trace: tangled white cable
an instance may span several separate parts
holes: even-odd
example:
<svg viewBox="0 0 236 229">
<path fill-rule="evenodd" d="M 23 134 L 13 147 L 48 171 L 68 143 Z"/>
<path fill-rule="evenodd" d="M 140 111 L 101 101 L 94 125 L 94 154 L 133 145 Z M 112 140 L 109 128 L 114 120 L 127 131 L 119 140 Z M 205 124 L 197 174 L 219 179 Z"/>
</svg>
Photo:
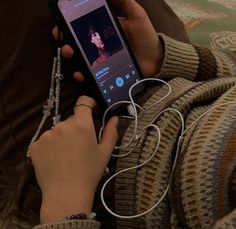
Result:
<svg viewBox="0 0 236 229">
<path fill-rule="evenodd" d="M 207 114 L 213 110 L 219 107 L 228 105 L 232 104 L 236 104 L 236 102 L 229 102 L 220 104 L 213 107 L 204 113 L 200 116 L 186 129 L 185 128 L 184 118 L 180 112 L 176 109 L 172 108 L 168 108 L 162 111 L 158 114 L 156 116 L 151 122 L 151 123 L 144 127 L 139 135 L 137 134 L 138 124 L 138 116 L 137 107 L 142 111 L 140 116 L 146 114 L 151 108 L 159 103 L 169 96 L 171 92 L 171 88 L 168 83 L 159 79 L 151 78 L 149 79 L 145 79 L 138 82 L 131 87 L 129 91 L 129 95 L 130 101 L 122 101 L 115 104 L 108 109 L 104 113 L 102 125 L 99 136 L 100 138 L 105 125 L 106 116 L 110 109 L 115 106 L 119 104 L 131 104 L 133 108 L 134 112 L 134 128 L 133 135 L 129 143 L 123 146 L 116 146 L 115 149 L 123 149 L 130 146 L 133 143 L 137 142 L 143 135 L 147 129 L 152 128 L 157 131 L 157 142 L 156 147 L 152 155 L 145 161 L 141 164 L 128 168 L 122 170 L 116 173 L 109 178 L 104 184 L 101 190 L 100 196 L 103 205 L 106 210 L 112 215 L 118 218 L 125 219 L 132 219 L 137 218 L 143 216 L 147 214 L 157 207 L 163 200 L 167 194 L 169 190 L 174 172 L 182 143 L 185 134 L 197 123 Z M 104 199 L 104 192 L 106 187 L 109 182 L 117 176 L 128 171 L 142 167 L 151 161 L 157 152 L 160 144 L 161 137 L 161 133 L 159 127 L 153 124 L 155 120 L 167 111 L 175 112 L 179 115 L 181 122 L 181 132 L 177 142 L 177 147 L 170 175 L 168 183 L 166 188 L 162 195 L 156 203 L 146 211 L 139 214 L 127 216 L 125 215 L 120 215 L 112 211 L 107 205 Z M 134 87 L 141 83 L 146 81 L 156 81 L 165 84 L 169 89 L 168 93 L 162 98 L 149 107 L 145 110 L 138 105 L 134 103 L 132 96 L 132 91 Z M 129 156 L 134 150 L 134 149 L 123 155 L 111 155 L 114 157 L 120 158 Z"/>
<path fill-rule="evenodd" d="M 117 176 L 125 172 L 142 167 L 151 161 L 156 154 L 158 150 L 160 144 L 161 136 L 160 130 L 157 125 L 153 124 L 154 120 L 155 120 L 166 111 L 176 112 L 179 116 L 182 124 L 181 135 L 183 134 L 184 130 L 184 120 L 180 112 L 173 108 L 169 108 L 164 110 L 157 115 L 151 122 L 151 123 L 144 127 L 139 135 L 137 134 L 138 124 L 138 117 L 137 106 L 140 110 L 140 106 L 134 103 L 132 96 L 132 91 L 134 87 L 141 83 L 148 81 L 155 81 L 166 85 L 169 89 L 166 95 L 145 110 L 141 109 L 141 116 L 148 112 L 151 108 L 161 102 L 171 94 L 171 89 L 170 85 L 166 82 L 160 79 L 152 78 L 144 79 L 136 83 L 130 88 L 129 93 L 130 102 L 128 101 L 121 101 L 113 105 L 106 110 L 103 117 L 103 121 L 99 136 L 100 139 L 104 128 L 107 113 L 115 106 L 122 104 L 131 104 L 133 108 L 134 114 L 134 128 L 133 135 L 129 143 L 123 146 L 116 146 L 115 150 L 116 149 L 123 149 L 129 147 L 133 143 L 137 142 L 144 134 L 150 127 L 157 131 L 157 143 L 154 151 L 150 157 L 145 161 L 141 164 L 122 170 L 118 172 L 112 176 L 106 181 L 101 190 L 100 197 L 101 195 L 101 200 L 106 210 L 112 215 L 119 218 L 128 219 L 137 218 L 145 215 L 150 212 L 160 204 L 165 197 L 169 189 L 170 185 L 170 179 L 166 188 L 164 192 L 160 198 L 151 208 L 146 211 L 142 213 L 131 216 L 120 215 L 112 211 L 107 205 L 104 199 L 104 191 L 108 183 Z M 128 156 L 132 153 L 134 148 L 127 153 L 122 155 L 113 155 L 113 157 L 119 158 Z M 177 159 L 177 154 L 176 154 L 170 177 L 172 177 Z"/>
<path fill-rule="evenodd" d="M 137 140 L 138 140 L 136 133 L 137 133 L 138 121 L 138 117 L 137 106 L 141 111 L 140 117 L 141 116 L 150 109 L 162 101 L 166 98 L 171 94 L 171 88 L 169 84 L 163 80 L 154 78 L 149 78 L 147 79 L 143 79 L 133 84 L 129 90 L 129 97 L 130 101 L 120 101 L 110 106 L 104 113 L 102 121 L 102 126 L 100 130 L 99 137 L 99 141 L 101 138 L 102 134 L 105 127 L 105 123 L 106 117 L 110 110 L 115 107 L 122 104 L 125 105 L 123 104 L 131 105 L 133 109 L 134 113 L 134 117 L 132 117 L 134 120 L 134 129 L 132 137 L 129 142 L 125 145 L 121 146 L 116 146 L 115 148 L 116 150 L 121 149 L 127 148 L 128 147 Z M 168 91 L 166 95 L 152 105 L 145 111 L 144 111 L 142 107 L 135 103 L 132 96 L 132 91 L 137 85 L 148 81 L 155 81 L 159 83 L 165 84 L 168 88 Z M 112 156 L 117 158 L 126 157 L 132 153 L 132 150 L 126 154 L 122 155 L 117 155 L 113 154 Z M 124 117 L 127 118 L 132 118 L 130 117 Z"/>
</svg>

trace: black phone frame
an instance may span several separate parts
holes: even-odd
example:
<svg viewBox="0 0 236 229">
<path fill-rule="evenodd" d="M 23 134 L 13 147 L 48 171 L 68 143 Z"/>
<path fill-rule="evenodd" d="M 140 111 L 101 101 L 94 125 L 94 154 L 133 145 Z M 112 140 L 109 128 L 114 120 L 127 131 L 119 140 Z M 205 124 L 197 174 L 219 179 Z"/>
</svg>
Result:
<svg viewBox="0 0 236 229">
<path fill-rule="evenodd" d="M 88 67 L 86 62 L 80 50 L 77 45 L 73 36 L 58 6 L 58 0 L 48 0 L 50 10 L 52 14 L 55 19 L 60 31 L 63 35 L 64 42 L 70 45 L 74 51 L 73 59 L 76 58 L 77 60 L 77 67 L 86 77 L 85 81 L 89 86 L 91 88 L 92 94 L 102 110 L 105 111 L 109 107 L 105 101 L 101 91 Z M 127 49 L 138 72 L 141 81 L 143 76 L 134 54 L 131 48 L 127 39 L 120 23 L 114 11 L 109 3 L 109 1 L 105 0 L 114 19 L 123 39 Z M 125 108 L 128 104 L 124 105 L 121 104 L 111 109 L 111 113 L 117 113 Z M 139 86 L 143 88 L 136 94 L 132 96 L 135 100 L 143 94 L 145 89 L 143 84 Z"/>
</svg>

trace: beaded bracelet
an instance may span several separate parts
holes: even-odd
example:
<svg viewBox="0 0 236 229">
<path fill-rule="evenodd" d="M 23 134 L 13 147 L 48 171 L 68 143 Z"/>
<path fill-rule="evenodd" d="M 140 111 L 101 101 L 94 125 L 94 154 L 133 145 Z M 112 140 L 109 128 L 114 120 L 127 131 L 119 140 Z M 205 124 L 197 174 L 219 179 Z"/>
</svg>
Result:
<svg viewBox="0 0 236 229">
<path fill-rule="evenodd" d="M 96 213 L 93 212 L 88 214 L 82 213 L 81 213 L 65 217 L 64 219 L 67 220 L 95 220 L 96 218 Z"/>
</svg>

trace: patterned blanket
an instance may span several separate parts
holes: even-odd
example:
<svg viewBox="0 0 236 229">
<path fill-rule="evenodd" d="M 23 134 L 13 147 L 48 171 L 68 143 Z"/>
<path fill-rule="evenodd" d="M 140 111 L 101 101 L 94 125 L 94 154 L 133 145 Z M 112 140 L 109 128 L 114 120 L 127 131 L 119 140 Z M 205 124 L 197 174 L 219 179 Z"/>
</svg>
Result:
<svg viewBox="0 0 236 229">
<path fill-rule="evenodd" d="M 195 44 L 202 46 L 210 46 L 215 49 L 224 49 L 226 48 L 236 52 L 236 0 L 171 0 L 166 0 L 166 1 L 181 19 L 184 23 L 187 31 L 188 31 L 191 41 Z"/>
</svg>

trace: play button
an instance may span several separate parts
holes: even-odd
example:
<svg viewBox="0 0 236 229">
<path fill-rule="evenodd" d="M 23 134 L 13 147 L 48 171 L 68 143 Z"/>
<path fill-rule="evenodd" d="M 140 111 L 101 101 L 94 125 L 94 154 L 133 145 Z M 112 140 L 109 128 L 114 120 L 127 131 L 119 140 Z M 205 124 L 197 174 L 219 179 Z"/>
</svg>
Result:
<svg viewBox="0 0 236 229">
<path fill-rule="evenodd" d="M 124 81 L 122 77 L 118 77 L 116 80 L 116 84 L 118 87 L 122 87 L 124 85 Z"/>
</svg>

